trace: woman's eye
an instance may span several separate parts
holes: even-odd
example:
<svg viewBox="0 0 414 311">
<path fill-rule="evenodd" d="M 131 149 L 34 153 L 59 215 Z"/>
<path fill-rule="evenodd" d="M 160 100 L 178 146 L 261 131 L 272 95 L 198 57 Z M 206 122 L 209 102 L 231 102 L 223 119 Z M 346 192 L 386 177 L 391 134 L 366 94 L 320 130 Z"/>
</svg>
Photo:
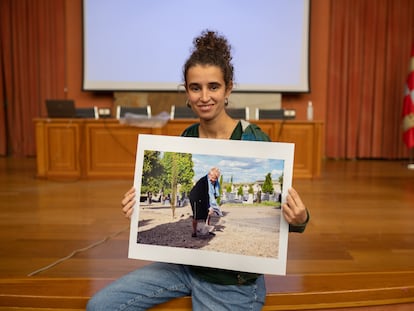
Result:
<svg viewBox="0 0 414 311">
<path fill-rule="evenodd" d="M 210 87 L 211 90 L 215 90 L 219 89 L 219 85 L 217 84 L 212 84 Z"/>
</svg>

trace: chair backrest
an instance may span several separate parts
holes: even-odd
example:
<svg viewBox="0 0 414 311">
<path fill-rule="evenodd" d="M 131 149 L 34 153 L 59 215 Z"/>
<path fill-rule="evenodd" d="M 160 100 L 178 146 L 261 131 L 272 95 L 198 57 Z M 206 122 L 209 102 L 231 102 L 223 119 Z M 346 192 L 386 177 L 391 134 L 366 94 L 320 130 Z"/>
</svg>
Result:
<svg viewBox="0 0 414 311">
<path fill-rule="evenodd" d="M 235 119 L 242 119 L 249 120 L 249 107 L 244 107 L 246 108 L 226 108 L 226 110 L 230 117 L 234 118 Z"/>
<path fill-rule="evenodd" d="M 257 120 L 266 119 L 279 119 L 283 120 L 290 119 L 294 119 L 296 115 L 295 110 L 275 109 L 262 109 L 256 108 L 256 118 Z"/>
<path fill-rule="evenodd" d="M 80 108 L 76 108 L 76 117 L 79 118 L 90 118 L 99 119 L 99 115 L 97 106 L 93 106 L 95 107 Z"/>
<path fill-rule="evenodd" d="M 171 105 L 170 120 L 177 119 L 196 118 L 198 118 L 197 117 L 193 111 L 192 110 L 192 109 L 186 106 L 179 106 Z"/>
<path fill-rule="evenodd" d="M 129 113 L 141 115 L 145 115 L 149 118 L 151 118 L 152 114 L 150 105 L 145 106 L 147 107 L 131 107 L 121 106 L 117 106 L 116 114 L 116 118 L 119 119 L 124 117 L 126 113 Z"/>
</svg>

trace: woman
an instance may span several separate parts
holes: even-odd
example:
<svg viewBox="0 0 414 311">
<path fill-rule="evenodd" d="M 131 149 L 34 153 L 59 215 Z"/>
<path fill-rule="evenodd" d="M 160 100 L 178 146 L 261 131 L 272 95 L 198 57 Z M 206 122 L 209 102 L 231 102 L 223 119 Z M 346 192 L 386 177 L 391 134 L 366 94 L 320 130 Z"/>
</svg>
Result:
<svg viewBox="0 0 414 311">
<path fill-rule="evenodd" d="M 264 276 L 259 274 L 184 265 L 160 263 L 155 263 L 130 273 L 96 294 L 88 304 L 87 310 L 144 310 L 174 298 L 191 295 L 193 310 L 262 310 L 266 294 Z M 199 116 L 200 122 L 189 127 L 183 132 L 182 136 L 221 139 L 270 141 L 269 137 L 256 126 L 245 121 L 234 120 L 226 112 L 225 108 L 228 104 L 228 99 L 233 88 L 233 70 L 231 48 L 225 37 L 211 31 L 204 31 L 200 36 L 194 39 L 194 50 L 184 66 L 183 71 L 184 84 L 187 96 L 187 105 Z M 289 189 L 287 201 L 282 207 L 282 212 L 289 225 L 290 231 L 303 232 L 309 219 L 309 215 L 297 192 L 293 189 Z M 130 217 L 135 203 L 135 191 L 132 187 L 125 195 L 122 201 L 122 210 L 126 217 Z"/>
</svg>

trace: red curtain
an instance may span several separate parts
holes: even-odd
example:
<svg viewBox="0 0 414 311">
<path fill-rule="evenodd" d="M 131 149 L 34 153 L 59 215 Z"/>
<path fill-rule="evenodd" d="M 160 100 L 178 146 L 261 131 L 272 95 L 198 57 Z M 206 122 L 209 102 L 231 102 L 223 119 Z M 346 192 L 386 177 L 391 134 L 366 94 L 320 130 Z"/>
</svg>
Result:
<svg viewBox="0 0 414 311">
<path fill-rule="evenodd" d="M 405 82 L 407 77 L 411 48 L 414 38 L 414 0 L 334 0 L 331 4 L 331 18 L 327 105 L 326 136 L 326 156 L 334 158 L 372 158 L 395 159 L 407 157 L 408 151 L 404 146 L 402 139 L 402 125 L 401 114 L 403 102 Z"/>
<path fill-rule="evenodd" d="M 0 155 L 29 156 L 35 155 L 35 139 L 33 119 L 44 114 L 44 103 L 46 98 L 64 98 L 65 72 L 65 0 L 0 0 L 0 19 L 1 23 L 0 36 L 0 120 Z"/>
</svg>

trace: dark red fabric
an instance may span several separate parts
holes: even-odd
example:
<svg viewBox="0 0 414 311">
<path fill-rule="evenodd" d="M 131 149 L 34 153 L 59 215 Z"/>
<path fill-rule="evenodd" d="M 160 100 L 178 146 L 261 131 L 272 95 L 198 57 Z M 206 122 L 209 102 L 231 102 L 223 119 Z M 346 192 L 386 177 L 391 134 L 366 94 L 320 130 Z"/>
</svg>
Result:
<svg viewBox="0 0 414 311">
<path fill-rule="evenodd" d="M 36 150 L 35 134 L 33 118 L 45 116 L 45 100 L 49 98 L 64 98 L 65 74 L 65 0 L 0 0 L 0 7 L 0 128 L 0 155 L 27 156 L 35 156 Z"/>
<path fill-rule="evenodd" d="M 406 83 L 405 95 L 404 96 L 402 116 L 403 122 L 403 140 L 406 146 L 410 149 L 414 147 L 414 44 L 413 46 L 411 54 L 409 69 L 409 72 Z"/>
<path fill-rule="evenodd" d="M 360 159 L 364 158 L 393 159 L 400 159 L 408 157 L 408 151 L 402 139 L 401 114 L 405 81 L 407 77 L 407 65 L 413 37 L 414 21 L 414 0 L 335 0 L 331 2 L 329 45 L 327 102 L 326 117 L 326 157 L 333 158 Z"/>
</svg>

